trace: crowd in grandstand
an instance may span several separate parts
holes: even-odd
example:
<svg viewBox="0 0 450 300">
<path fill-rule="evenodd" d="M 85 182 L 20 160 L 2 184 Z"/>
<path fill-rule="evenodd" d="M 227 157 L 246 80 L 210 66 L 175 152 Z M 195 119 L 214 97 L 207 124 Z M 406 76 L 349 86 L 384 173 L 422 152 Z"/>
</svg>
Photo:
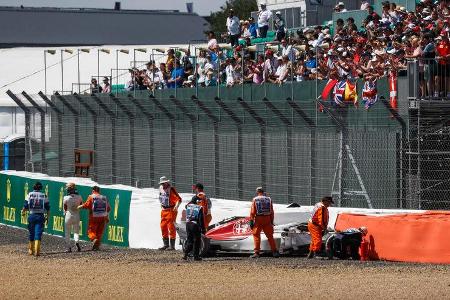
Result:
<svg viewBox="0 0 450 300">
<path fill-rule="evenodd" d="M 382 2 L 382 14 L 376 13 L 373 7 L 364 1 L 360 9 L 367 10 L 367 15 L 361 24 L 355 24 L 354 18 L 340 19 L 334 24 L 330 22 L 325 25 L 305 28 L 294 32 L 288 32 L 280 12 L 273 14 L 262 4 L 256 21 L 251 17 L 246 20 L 239 20 L 231 9 L 226 22 L 230 46 L 220 47 L 214 32 L 209 32 L 207 46 L 194 53 L 187 50 L 168 49 L 166 60 L 158 65 L 153 61 L 149 62 L 144 70 L 130 69 L 131 79 L 126 85 L 126 90 L 143 89 L 160 89 L 164 88 L 224 85 L 229 86 L 245 83 L 261 84 L 266 83 L 282 84 L 288 81 L 325 80 L 349 80 L 361 78 L 366 81 L 374 81 L 381 77 L 405 72 L 408 59 L 419 59 L 419 71 L 420 90 L 421 94 L 434 95 L 448 91 L 450 76 L 450 44 L 449 40 L 450 22 L 450 0 L 421 0 L 412 12 L 389 1 Z M 274 40 L 266 44 L 265 51 L 259 52 L 251 45 L 253 38 L 266 38 L 270 20 L 272 21 L 276 32 Z M 336 12 L 346 11 L 342 2 L 335 7 Z"/>
</svg>

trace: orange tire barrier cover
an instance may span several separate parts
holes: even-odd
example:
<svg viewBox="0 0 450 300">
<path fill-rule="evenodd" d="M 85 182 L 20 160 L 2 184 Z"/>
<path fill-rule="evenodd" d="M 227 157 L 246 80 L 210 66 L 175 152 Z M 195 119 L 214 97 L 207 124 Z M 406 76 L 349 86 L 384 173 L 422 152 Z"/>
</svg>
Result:
<svg viewBox="0 0 450 300">
<path fill-rule="evenodd" d="M 432 211 L 421 213 L 401 214 L 381 216 L 341 213 L 337 218 L 335 228 L 337 232 L 349 228 L 357 228 L 363 226 L 367 227 L 368 231 L 366 238 L 369 244 L 368 255 L 370 260 L 384 260 L 410 262 L 433 263 L 450 263 L 450 240 L 449 236 L 450 228 L 450 212 L 441 212 Z"/>
</svg>

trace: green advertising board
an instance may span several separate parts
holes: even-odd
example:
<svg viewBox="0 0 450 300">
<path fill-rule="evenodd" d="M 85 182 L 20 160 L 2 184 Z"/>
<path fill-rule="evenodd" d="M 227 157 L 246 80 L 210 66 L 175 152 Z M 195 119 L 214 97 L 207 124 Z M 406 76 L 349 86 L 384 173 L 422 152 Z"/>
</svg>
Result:
<svg viewBox="0 0 450 300">
<path fill-rule="evenodd" d="M 64 221 L 63 198 L 65 195 L 65 182 L 60 182 L 52 180 L 41 179 L 32 179 L 0 172 L 0 209 L 1 223 L 18 227 L 27 228 L 27 224 L 28 214 L 21 216 L 21 210 L 28 192 L 32 191 L 32 188 L 36 181 L 40 181 L 44 188 L 43 192 L 48 196 L 50 203 L 50 217 L 46 226 L 45 232 L 49 234 L 60 236 L 64 236 Z M 101 194 L 107 197 L 111 207 L 111 211 L 109 215 L 110 220 L 105 229 L 102 240 L 103 243 L 118 246 L 129 247 L 128 237 L 129 231 L 129 216 L 131 197 L 131 191 L 105 188 L 101 188 Z M 87 235 L 88 219 L 88 210 L 81 210 L 80 214 L 81 218 L 80 225 L 80 239 L 85 240 L 89 240 Z M 91 186 L 77 185 L 78 192 L 85 202 L 91 192 Z"/>
</svg>

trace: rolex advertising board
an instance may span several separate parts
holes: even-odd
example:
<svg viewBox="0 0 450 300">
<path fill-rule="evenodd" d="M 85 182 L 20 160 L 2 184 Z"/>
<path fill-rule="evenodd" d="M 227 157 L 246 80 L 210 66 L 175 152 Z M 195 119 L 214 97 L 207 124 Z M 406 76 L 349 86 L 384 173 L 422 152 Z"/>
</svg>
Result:
<svg viewBox="0 0 450 300">
<path fill-rule="evenodd" d="M 66 182 L 61 182 L 50 180 L 31 179 L 19 176 L 0 173 L 0 222 L 4 224 L 20 227 L 27 228 L 28 213 L 24 215 L 20 215 L 27 194 L 33 190 L 33 185 L 39 180 L 43 186 L 43 191 L 49 199 L 50 205 L 50 215 L 46 227 L 45 232 L 49 234 L 60 236 L 64 236 L 64 216 L 63 199 L 66 194 L 65 187 Z M 109 215 L 109 221 L 106 225 L 102 240 L 103 243 L 118 246 L 128 247 L 129 215 L 131 196 L 131 191 L 105 188 L 101 188 L 101 194 L 107 197 L 111 208 Z M 80 239 L 87 240 L 88 218 L 89 214 L 88 210 L 80 210 L 81 219 L 80 224 Z M 85 202 L 92 190 L 92 186 L 77 185 L 77 191 Z"/>
</svg>

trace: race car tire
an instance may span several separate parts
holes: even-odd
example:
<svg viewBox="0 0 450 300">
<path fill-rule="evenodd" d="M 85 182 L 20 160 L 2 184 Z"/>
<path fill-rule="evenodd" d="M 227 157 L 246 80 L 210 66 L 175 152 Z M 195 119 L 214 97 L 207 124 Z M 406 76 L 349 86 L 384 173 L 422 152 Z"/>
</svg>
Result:
<svg viewBox="0 0 450 300">
<path fill-rule="evenodd" d="M 210 252 L 210 240 L 207 238 L 202 234 L 201 239 L 200 251 L 199 253 L 201 257 L 206 257 L 211 256 L 215 253 Z M 180 244 L 181 242 L 183 253 L 185 250 L 185 248 L 186 240 L 180 240 Z M 188 254 L 191 256 L 193 255 L 192 251 Z"/>
</svg>

